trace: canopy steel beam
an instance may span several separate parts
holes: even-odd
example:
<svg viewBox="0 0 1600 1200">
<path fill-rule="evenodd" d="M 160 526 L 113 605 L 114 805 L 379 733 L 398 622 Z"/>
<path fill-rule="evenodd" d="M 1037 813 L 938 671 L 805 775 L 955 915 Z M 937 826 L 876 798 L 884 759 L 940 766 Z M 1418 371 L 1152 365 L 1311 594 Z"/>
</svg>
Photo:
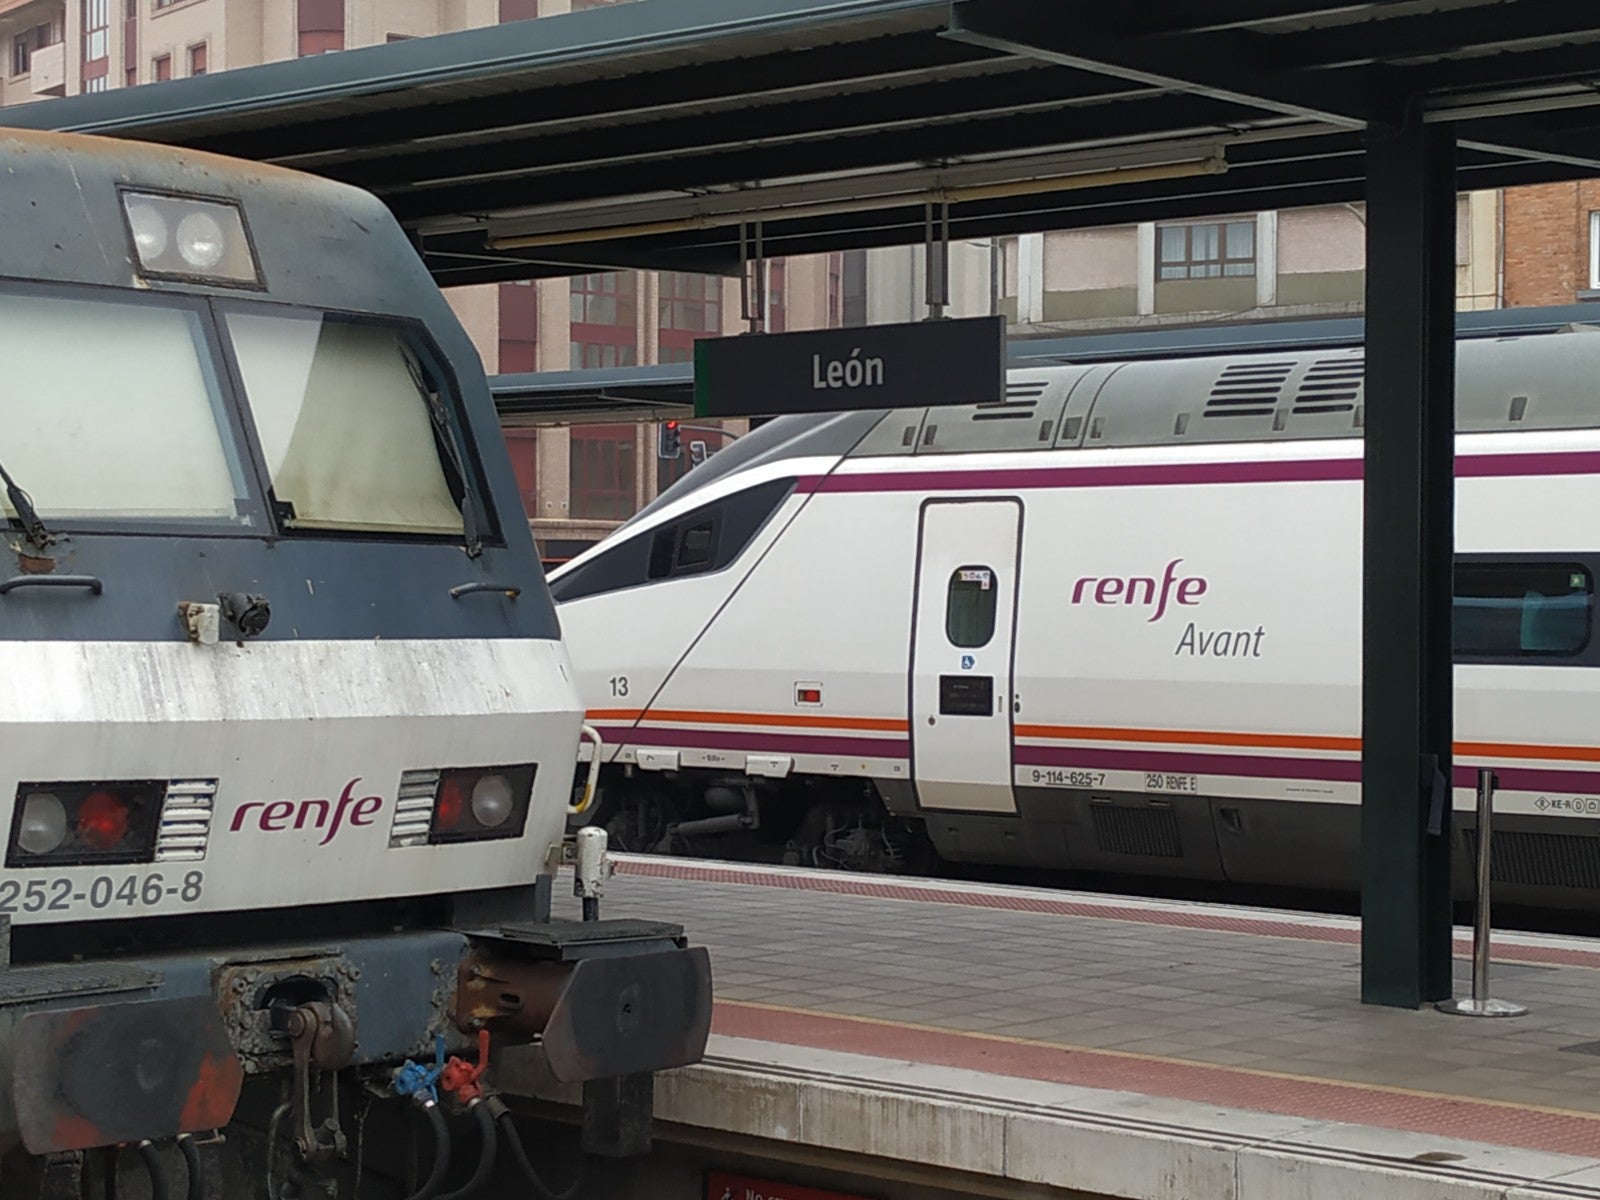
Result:
<svg viewBox="0 0 1600 1200">
<path fill-rule="evenodd" d="M 1332 29 L 1325 28 L 1263 37 L 1273 62 L 1284 70 L 1346 68 L 1396 60 L 1437 58 L 1468 51 L 1475 53 L 1517 53 L 1574 40 L 1593 45 L 1600 37 L 1592 8 L 1567 0 L 1518 0 L 1514 32 L 1508 33 L 1507 15 L 1500 4 L 1452 12 L 1446 22 L 1433 12 L 1373 20 Z"/>
<path fill-rule="evenodd" d="M 1319 81 L 1277 70 L 1261 46 L 1264 40 L 1232 30 L 1170 38 L 1111 38 L 1096 36 L 1092 28 L 1076 28 L 1058 6 L 1037 4 L 1034 0 L 953 0 L 947 37 L 964 43 L 1266 111 L 1354 127 L 1366 124 L 1376 106 L 1363 83 Z"/>
<path fill-rule="evenodd" d="M 1411 1008 L 1452 995 L 1450 851 L 1453 718 L 1452 651 L 1456 178 L 1454 140 L 1449 130 L 1422 122 L 1418 113 L 1396 133 L 1374 139 L 1368 153 L 1362 714 L 1361 929 L 1362 1002 Z"/>
<path fill-rule="evenodd" d="M 464 177 L 476 180 L 555 173 L 583 164 L 621 165 L 627 162 L 737 150 L 750 146 L 751 113 L 743 109 L 714 115 L 697 114 L 609 128 L 599 140 L 591 129 L 478 143 L 451 150 L 418 146 L 414 151 L 371 161 L 354 161 L 333 170 L 344 180 L 380 193 Z M 1087 75 L 1074 79 L 1051 78 L 1052 73 L 1033 69 L 1013 78 L 962 79 L 913 89 L 897 89 L 877 94 L 870 105 L 849 94 L 771 106 L 762 118 L 762 145 L 772 147 L 827 142 L 841 136 L 923 129 L 938 125 L 1042 112 L 1060 113 L 1075 103 L 1107 99 L 1105 78 Z"/>
<path fill-rule="evenodd" d="M 1172 137 L 1198 137 L 1225 131 L 1257 114 L 1228 103 L 1188 97 L 1169 96 L 1107 105 L 1096 119 L 1068 125 L 1056 112 L 991 118 L 915 130 L 837 138 L 805 148 L 757 144 L 749 148 L 704 156 L 674 151 L 662 154 L 645 177 L 634 164 L 579 170 L 569 167 L 535 178 L 410 189 L 384 195 L 401 221 L 412 222 L 464 212 L 484 212 L 584 200 L 600 203 L 636 195 L 642 183 L 653 193 L 692 192 L 710 187 L 878 170 L 897 164 L 999 155 L 1024 149 L 1048 148 L 1069 149 L 1079 137 L 1092 143 L 1148 139 L 1158 130 Z M 997 176 L 1003 177 L 1005 167 L 997 162 Z"/>
<path fill-rule="evenodd" d="M 903 35 L 877 38 L 831 48 L 826 56 L 788 52 L 750 57 L 708 68 L 677 68 L 650 75 L 647 84 L 604 78 L 533 87 L 435 104 L 397 120 L 393 111 L 302 121 L 252 131 L 247 135 L 250 152 L 258 158 L 302 167 L 327 155 L 344 156 L 357 147 L 364 154 L 416 150 L 423 143 L 459 135 L 532 133 L 568 122 L 629 121 L 684 115 L 738 97 L 740 110 L 747 113 L 750 98 L 759 96 L 764 102 L 836 95 L 869 88 L 894 88 L 995 70 L 995 58 L 960 45 Z M 226 132 L 195 139 L 197 148 L 240 154 L 240 134 Z"/>
</svg>

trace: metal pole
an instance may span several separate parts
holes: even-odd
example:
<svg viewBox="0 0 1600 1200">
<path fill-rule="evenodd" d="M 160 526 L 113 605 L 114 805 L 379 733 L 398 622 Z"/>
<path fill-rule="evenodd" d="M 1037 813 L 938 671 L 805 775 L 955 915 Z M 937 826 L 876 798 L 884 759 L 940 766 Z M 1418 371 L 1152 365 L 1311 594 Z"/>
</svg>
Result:
<svg viewBox="0 0 1600 1200">
<path fill-rule="evenodd" d="M 949 204 L 936 205 L 930 201 L 925 207 L 925 292 L 928 320 L 944 318 L 949 302 Z"/>
<path fill-rule="evenodd" d="M 1488 980 L 1491 934 L 1491 854 L 1493 797 L 1498 780 L 1491 769 L 1479 769 L 1477 790 L 1477 849 L 1475 883 L 1475 910 L 1471 998 L 1441 1001 L 1436 1005 L 1442 1012 L 1483 1017 L 1502 1017 L 1523 1015 L 1528 1009 L 1516 1003 L 1490 999 Z"/>
</svg>

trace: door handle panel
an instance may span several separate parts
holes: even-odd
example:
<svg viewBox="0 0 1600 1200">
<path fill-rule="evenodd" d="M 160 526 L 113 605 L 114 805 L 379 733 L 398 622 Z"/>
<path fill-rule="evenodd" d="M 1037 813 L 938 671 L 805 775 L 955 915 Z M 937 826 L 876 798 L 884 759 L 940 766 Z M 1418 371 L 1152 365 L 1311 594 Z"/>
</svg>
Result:
<svg viewBox="0 0 1600 1200">
<path fill-rule="evenodd" d="M 994 678 L 990 676 L 968 675 L 940 675 L 939 680 L 939 714 L 954 716 L 991 716 L 995 713 L 994 690 Z"/>
</svg>

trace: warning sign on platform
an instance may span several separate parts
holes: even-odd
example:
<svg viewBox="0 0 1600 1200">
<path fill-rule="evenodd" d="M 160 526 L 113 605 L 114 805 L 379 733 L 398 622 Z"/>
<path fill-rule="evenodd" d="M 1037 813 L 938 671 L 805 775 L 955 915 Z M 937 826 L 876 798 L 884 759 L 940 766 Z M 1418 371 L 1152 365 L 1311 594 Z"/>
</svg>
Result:
<svg viewBox="0 0 1600 1200">
<path fill-rule="evenodd" d="M 861 1196 L 729 1174 L 714 1172 L 707 1174 L 706 1200 L 868 1200 Z"/>
</svg>

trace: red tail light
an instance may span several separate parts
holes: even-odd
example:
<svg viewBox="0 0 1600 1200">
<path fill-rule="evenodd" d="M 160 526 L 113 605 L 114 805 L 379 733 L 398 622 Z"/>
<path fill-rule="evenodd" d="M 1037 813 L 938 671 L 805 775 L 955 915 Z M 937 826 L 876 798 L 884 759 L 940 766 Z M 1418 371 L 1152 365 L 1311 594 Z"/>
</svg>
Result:
<svg viewBox="0 0 1600 1200">
<path fill-rule="evenodd" d="M 24 782 L 17 787 L 5 862 L 8 867 L 55 866 L 95 863 L 151 862 L 168 781 Z"/>
<path fill-rule="evenodd" d="M 122 843 L 129 830 L 131 812 L 128 800 L 112 791 L 98 790 L 89 794 L 79 807 L 76 826 L 79 839 L 87 847 L 97 852 L 113 850 Z"/>
<path fill-rule="evenodd" d="M 441 773 L 428 840 L 433 844 L 515 838 L 520 837 L 525 826 L 536 769 L 533 763 L 511 766 L 445 769 Z"/>
</svg>

